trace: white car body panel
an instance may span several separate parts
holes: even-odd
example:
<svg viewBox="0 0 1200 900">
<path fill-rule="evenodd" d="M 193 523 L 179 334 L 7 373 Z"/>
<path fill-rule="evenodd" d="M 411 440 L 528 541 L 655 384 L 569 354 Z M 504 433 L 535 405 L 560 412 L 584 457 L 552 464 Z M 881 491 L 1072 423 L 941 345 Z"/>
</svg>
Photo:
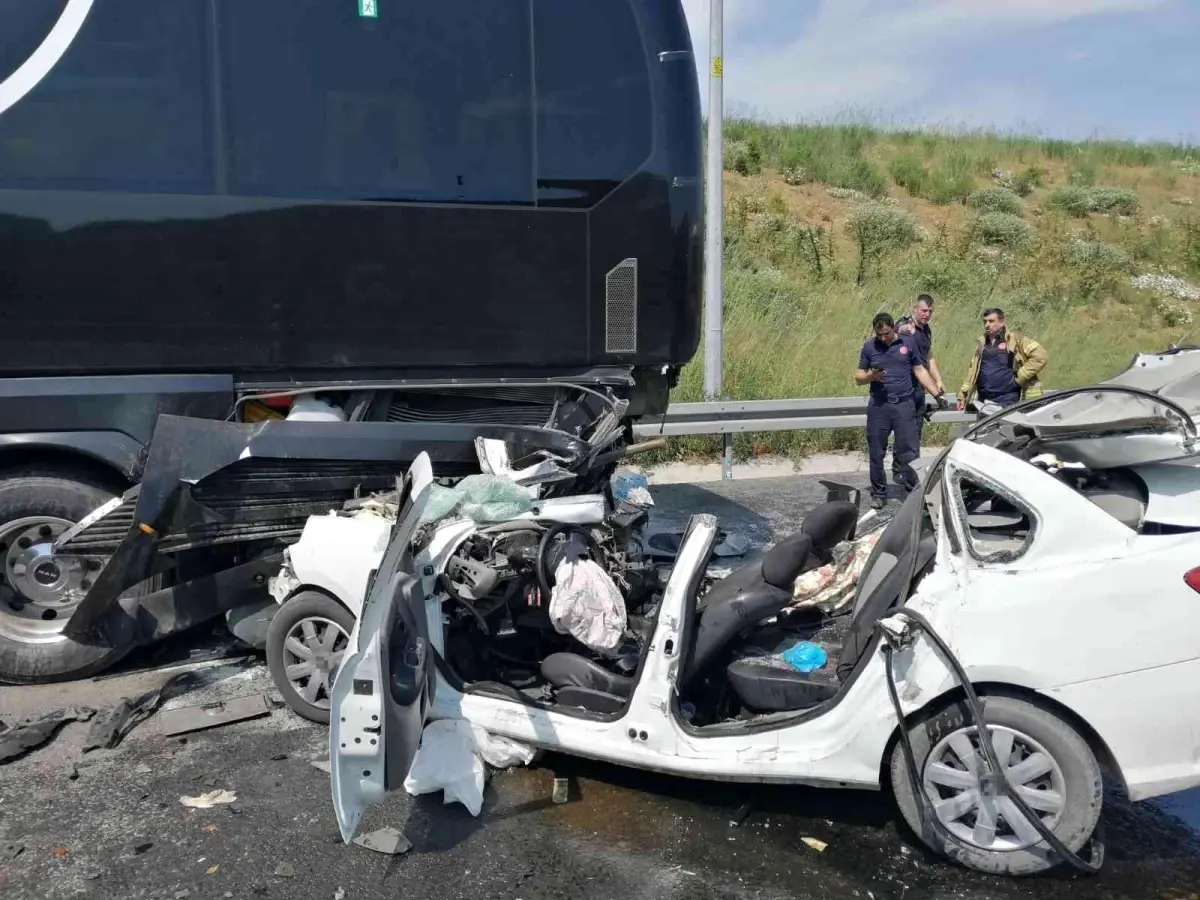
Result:
<svg viewBox="0 0 1200 900">
<path fill-rule="evenodd" d="M 1140 477 L 1145 484 L 1148 492 L 1147 519 L 1165 525 L 1188 528 L 1200 528 L 1200 462 L 1175 462 L 1134 467 L 1132 471 Z"/>
<path fill-rule="evenodd" d="M 938 512 L 936 561 L 906 605 L 923 614 L 946 641 L 974 684 L 1001 684 L 1041 694 L 1071 711 L 1096 733 L 1116 762 L 1132 798 L 1142 799 L 1200 784 L 1200 597 L 1182 578 L 1200 562 L 1200 534 L 1140 535 L 1044 470 L 989 446 L 960 440 L 947 453 L 939 484 L 949 501 Z M 431 717 L 463 717 L 490 732 L 552 750 L 680 775 L 711 779 L 803 783 L 831 787 L 878 788 L 884 754 L 897 725 L 887 690 L 884 656 L 875 649 L 840 698 L 820 713 L 777 714 L 771 731 L 764 716 L 755 730 L 730 726 L 693 730 L 673 715 L 674 686 L 694 575 L 705 566 L 718 523 L 712 516 L 696 516 L 668 583 L 642 673 L 622 716 L 604 722 L 480 693 L 459 693 L 438 675 Z M 966 513 L 955 499 L 960 476 L 997 488 L 1030 513 L 1035 525 L 1021 553 L 984 559 L 969 552 Z M 957 685 L 926 639 L 894 655 L 896 682 L 906 715 L 928 706 Z M 416 560 L 417 571 L 438 573 L 460 543 L 480 527 L 472 522 L 453 522 L 439 527 Z M 432 645 L 443 650 L 441 599 L 430 574 L 423 584 Z M 367 663 L 371 650 L 370 625 L 359 624 L 352 639 Z M 339 672 L 334 696 L 335 724 L 351 676 Z M 362 780 L 356 788 L 368 803 L 378 786 Z"/>
<path fill-rule="evenodd" d="M 288 585 L 288 596 L 308 587 L 316 588 L 338 599 L 358 618 L 361 613 L 370 572 L 378 566 L 384 555 L 392 528 L 392 522 L 377 514 L 361 512 L 348 516 L 332 513 L 309 517 L 299 540 L 286 550 L 287 568 L 292 578 Z M 336 565 L 329 565 L 331 560 L 341 561 Z M 286 596 L 279 601 L 286 602 Z"/>
</svg>

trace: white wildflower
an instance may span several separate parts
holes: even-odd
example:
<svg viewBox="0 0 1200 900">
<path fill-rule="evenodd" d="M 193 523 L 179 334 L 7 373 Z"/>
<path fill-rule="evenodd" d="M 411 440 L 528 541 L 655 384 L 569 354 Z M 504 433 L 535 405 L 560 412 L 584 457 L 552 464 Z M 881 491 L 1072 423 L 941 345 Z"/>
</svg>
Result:
<svg viewBox="0 0 1200 900">
<path fill-rule="evenodd" d="M 835 187 L 829 187 L 826 191 L 827 195 L 835 199 L 852 200 L 860 202 L 867 202 L 870 198 L 862 192 L 854 189 Z"/>
<path fill-rule="evenodd" d="M 1131 283 L 1135 289 L 1146 291 L 1163 300 L 1172 301 L 1188 301 L 1193 302 L 1200 301 L 1200 288 L 1178 276 L 1166 274 L 1146 273 L 1132 278 Z"/>
</svg>

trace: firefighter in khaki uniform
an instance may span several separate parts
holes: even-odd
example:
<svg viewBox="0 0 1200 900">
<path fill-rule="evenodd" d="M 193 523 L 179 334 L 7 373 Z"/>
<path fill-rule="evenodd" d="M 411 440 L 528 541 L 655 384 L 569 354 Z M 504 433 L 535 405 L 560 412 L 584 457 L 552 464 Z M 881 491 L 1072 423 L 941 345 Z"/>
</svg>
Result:
<svg viewBox="0 0 1200 900">
<path fill-rule="evenodd" d="M 985 332 L 983 337 L 976 345 L 968 375 L 959 393 L 957 407 L 962 412 L 976 396 L 981 401 L 980 414 L 986 416 L 1026 399 L 1042 396 L 1043 392 L 1039 376 L 1048 363 L 1048 353 L 1038 342 L 1013 330 L 1007 328 L 1003 311 L 997 307 L 985 311 L 983 317 Z"/>
</svg>

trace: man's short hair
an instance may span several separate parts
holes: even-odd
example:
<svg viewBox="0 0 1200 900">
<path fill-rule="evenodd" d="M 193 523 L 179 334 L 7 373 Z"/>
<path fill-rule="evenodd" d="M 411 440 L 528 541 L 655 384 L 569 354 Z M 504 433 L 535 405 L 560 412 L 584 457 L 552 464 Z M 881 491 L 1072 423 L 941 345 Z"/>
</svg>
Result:
<svg viewBox="0 0 1200 900">
<path fill-rule="evenodd" d="M 923 304 L 932 308 L 934 305 L 934 298 L 928 294 L 920 294 L 915 301 L 917 305 Z"/>
<path fill-rule="evenodd" d="M 985 320 L 988 316 L 994 315 L 1000 319 L 1004 321 L 1005 317 L 1003 310 L 998 307 L 993 307 L 984 310 L 982 316 Z"/>
<path fill-rule="evenodd" d="M 895 324 L 893 317 L 888 312 L 880 312 L 873 317 L 872 324 L 872 330 L 878 329 L 882 325 L 894 328 Z"/>
</svg>

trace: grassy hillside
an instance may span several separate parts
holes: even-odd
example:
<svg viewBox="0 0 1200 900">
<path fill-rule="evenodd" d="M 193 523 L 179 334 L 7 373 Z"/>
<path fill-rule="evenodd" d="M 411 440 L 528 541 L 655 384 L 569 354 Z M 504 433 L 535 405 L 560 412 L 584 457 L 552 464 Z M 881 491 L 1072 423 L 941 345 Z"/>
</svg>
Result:
<svg viewBox="0 0 1200 900">
<path fill-rule="evenodd" d="M 1133 353 L 1196 338 L 1195 312 L 1200 311 L 1200 148 L 1105 141 L 1074 143 L 995 135 L 881 131 L 865 126 L 773 126 L 733 120 L 726 132 L 725 397 L 735 399 L 829 396 L 859 393 L 851 377 L 875 312 L 905 313 L 919 291 L 935 295 L 935 351 L 949 391 L 958 390 L 985 306 L 1004 307 L 1010 324 L 1041 340 L 1052 358 L 1044 381 L 1051 387 L 1076 385 L 1109 377 L 1124 368 Z M 736 453 L 800 455 L 810 451 L 862 447 L 861 431 L 739 436 Z M 684 372 L 675 401 L 702 399 L 702 349 Z M 679 455 L 710 452 L 716 441 L 689 438 L 674 445 Z"/>
</svg>

